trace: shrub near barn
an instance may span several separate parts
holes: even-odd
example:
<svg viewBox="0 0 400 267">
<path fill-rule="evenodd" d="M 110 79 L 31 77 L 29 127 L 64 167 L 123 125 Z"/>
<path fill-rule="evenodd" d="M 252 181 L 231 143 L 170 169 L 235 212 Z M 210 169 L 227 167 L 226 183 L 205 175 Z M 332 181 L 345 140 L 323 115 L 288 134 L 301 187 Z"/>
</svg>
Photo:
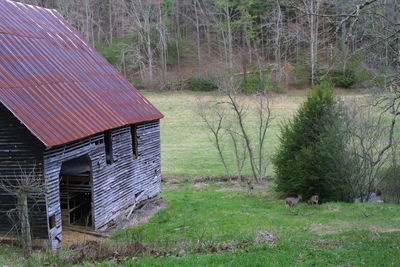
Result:
<svg viewBox="0 0 400 267">
<path fill-rule="evenodd" d="M 323 81 L 310 92 L 305 103 L 301 107 L 293 119 L 281 127 L 280 144 L 273 158 L 277 179 L 277 190 L 287 196 L 294 196 L 301 193 L 306 200 L 313 195 L 318 194 L 322 200 L 342 200 L 346 197 L 343 191 L 345 187 L 341 182 L 342 172 L 341 167 L 336 164 L 330 153 L 326 153 L 327 150 L 334 151 L 338 153 L 342 151 L 341 147 L 343 143 L 340 139 L 341 137 L 331 130 L 330 125 L 334 124 L 339 112 L 339 107 L 335 101 L 332 84 L 327 81 Z"/>
</svg>

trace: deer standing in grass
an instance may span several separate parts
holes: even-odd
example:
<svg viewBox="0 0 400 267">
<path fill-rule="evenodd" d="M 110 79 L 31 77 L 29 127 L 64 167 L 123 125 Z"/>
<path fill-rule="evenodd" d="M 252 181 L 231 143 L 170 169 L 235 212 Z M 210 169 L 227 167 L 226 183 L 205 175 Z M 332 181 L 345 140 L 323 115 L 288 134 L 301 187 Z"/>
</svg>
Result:
<svg viewBox="0 0 400 267">
<path fill-rule="evenodd" d="M 308 200 L 308 204 L 315 205 L 313 204 L 318 205 L 319 201 L 319 197 L 318 195 L 314 195 Z"/>
<path fill-rule="evenodd" d="M 289 197 L 285 199 L 285 203 L 290 207 L 294 207 L 301 199 L 302 201 L 302 196 L 300 195 L 298 195 L 297 198 L 291 197 Z"/>
</svg>

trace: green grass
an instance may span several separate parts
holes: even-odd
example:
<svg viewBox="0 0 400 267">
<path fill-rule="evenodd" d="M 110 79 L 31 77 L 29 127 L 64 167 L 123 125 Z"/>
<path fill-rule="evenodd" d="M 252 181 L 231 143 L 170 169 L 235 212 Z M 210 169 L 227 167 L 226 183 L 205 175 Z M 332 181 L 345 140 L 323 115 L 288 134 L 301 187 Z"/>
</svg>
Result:
<svg viewBox="0 0 400 267">
<path fill-rule="evenodd" d="M 132 266 L 200 266 L 351 266 L 400 266 L 400 205 L 363 203 L 359 204 L 337 203 L 326 203 L 315 207 L 300 203 L 293 211 L 286 208 L 282 200 L 278 200 L 270 187 L 257 189 L 250 194 L 244 189 L 236 185 L 213 183 L 201 189 L 196 188 L 192 182 L 178 185 L 164 185 L 163 197 L 167 199 L 169 205 L 142 226 L 118 231 L 112 236 L 113 240 L 124 241 L 139 233 L 143 241 L 149 245 L 162 248 L 183 247 L 186 251 L 182 257 L 142 255 L 139 259 L 117 262 L 107 262 L 99 263 L 95 266 Z M 245 248 L 225 251 L 198 253 L 191 249 L 200 243 L 213 244 L 228 244 L 234 241 L 254 240 L 260 232 L 268 231 L 278 238 L 277 242 L 269 243 L 253 244 Z M 22 251 L 14 247 L 2 245 L 0 249 L 0 266 L 23 266 Z M 55 264 L 60 256 L 67 255 L 65 250 L 54 252 L 36 252 L 29 266 L 41 266 Z M 79 266 L 93 266 L 88 262 Z"/>
<path fill-rule="evenodd" d="M 309 266 L 313 264 L 320 266 L 345 266 L 349 264 L 356 266 L 398 266 L 400 262 L 400 205 L 329 203 L 317 206 L 301 204 L 292 211 L 287 209 L 282 200 L 276 200 L 274 194 L 265 189 L 259 189 L 250 195 L 245 191 L 220 192 L 228 187 L 224 185 L 212 184 L 204 190 L 198 190 L 186 183 L 180 190 L 167 191 L 162 194 L 169 202 L 168 208 L 161 211 L 146 224 L 139 227 L 118 231 L 113 235 L 113 239 L 123 240 L 132 233 L 140 233 L 144 241 L 159 245 L 168 244 L 172 246 L 178 244 L 195 244 L 203 241 L 219 243 L 233 241 L 254 239 L 259 232 L 266 231 L 273 233 L 278 239 L 277 243 L 256 245 L 237 251 L 213 254 L 199 254 L 193 253 L 181 258 L 159 258 L 147 257 L 135 263 L 135 266 L 293 266 Z"/>
<path fill-rule="evenodd" d="M 340 236 L 347 241 L 342 242 L 337 246 L 318 246 L 305 242 L 301 243 L 287 242 L 281 242 L 274 246 L 262 246 L 256 247 L 243 251 L 239 251 L 220 254 L 200 255 L 192 255 L 182 258 L 149 258 L 138 262 L 134 261 L 129 261 L 121 266 L 148 266 L 250 266 L 356 266 L 398 266 L 400 262 L 399 244 L 397 239 L 400 238 L 400 234 L 382 234 L 378 238 L 366 232 L 359 233 L 349 232 Z M 113 266 L 112 262 L 96 266 Z"/>
<path fill-rule="evenodd" d="M 134 266 L 236 266 L 340 266 L 398 266 L 400 262 L 399 259 L 398 239 L 400 234 L 382 234 L 378 240 L 368 233 L 361 233 L 355 238 L 355 233 L 349 232 L 341 237 L 345 239 L 351 237 L 351 241 L 342 242 L 339 246 L 317 246 L 306 242 L 298 244 L 291 242 L 281 242 L 275 246 L 261 246 L 252 248 L 245 251 L 239 251 L 214 255 L 191 255 L 183 258 L 147 259 L 138 262 L 132 261 L 126 263 L 121 266 L 131 266 L 128 264 L 134 264 Z M 113 266 L 109 263 L 102 266 Z"/>
<path fill-rule="evenodd" d="M 387 204 L 383 205 L 364 203 L 360 204 L 342 203 L 328 203 L 317 206 L 312 206 L 300 203 L 294 210 L 287 209 L 282 200 L 277 200 L 274 194 L 267 189 L 259 189 L 255 192 L 250 194 L 245 190 L 230 192 L 229 188 L 235 188 L 232 186 L 213 184 L 200 191 L 187 184 L 180 190 L 168 191 L 161 194 L 168 200 L 168 208 L 161 211 L 146 224 L 136 228 L 118 231 L 113 235 L 113 239 L 124 239 L 126 232 L 140 232 L 146 242 L 161 242 L 167 239 L 190 241 L 196 242 L 200 237 L 206 235 L 206 239 L 221 242 L 231 240 L 241 240 L 255 237 L 258 232 L 263 231 L 272 232 L 281 237 L 293 240 L 301 240 L 303 236 L 312 237 L 339 232 L 358 230 L 368 230 L 379 231 L 385 229 L 400 228 L 400 206 Z"/>
</svg>

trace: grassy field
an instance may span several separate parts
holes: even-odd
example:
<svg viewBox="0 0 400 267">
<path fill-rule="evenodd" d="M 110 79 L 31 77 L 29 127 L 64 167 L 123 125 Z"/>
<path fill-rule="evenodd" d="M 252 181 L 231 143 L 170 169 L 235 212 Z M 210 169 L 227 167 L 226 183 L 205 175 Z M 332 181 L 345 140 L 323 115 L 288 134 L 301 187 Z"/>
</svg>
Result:
<svg viewBox="0 0 400 267">
<path fill-rule="evenodd" d="M 202 93 L 183 92 L 170 92 L 166 93 L 152 92 L 148 92 L 144 94 L 150 101 L 162 111 L 165 117 L 161 122 L 162 162 L 162 171 L 164 176 L 183 177 L 190 177 L 221 176 L 225 175 L 225 171 L 219 160 L 217 152 L 210 140 L 210 135 L 204 128 L 204 124 L 196 113 L 196 105 L 198 102 L 198 98 L 203 96 Z M 268 134 L 267 145 L 267 150 L 270 151 L 269 156 L 273 153 L 277 144 L 279 131 L 279 124 L 289 118 L 294 114 L 298 107 L 305 99 L 305 95 L 285 95 L 271 97 L 271 107 L 274 118 Z M 228 163 L 233 166 L 234 159 L 232 154 L 226 148 Z M 248 176 L 251 170 L 248 163 L 244 171 Z M 272 168 L 270 167 L 267 174 L 272 175 Z"/>
<path fill-rule="evenodd" d="M 162 133 L 162 161 L 163 175 L 169 177 L 188 178 L 189 182 L 177 184 L 164 183 L 162 197 L 168 201 L 168 206 L 142 226 L 118 231 L 111 238 L 112 242 L 126 242 L 138 237 L 146 246 L 166 252 L 162 255 L 151 253 L 141 255 L 137 258 L 126 257 L 96 264 L 96 266 L 196 266 L 400 266 L 400 206 L 387 204 L 369 204 L 327 203 L 316 206 L 300 204 L 292 210 L 287 209 L 282 200 L 278 199 L 274 192 L 272 183 L 257 186 L 255 190 L 249 193 L 244 185 L 213 182 L 201 183 L 193 183 L 190 178 L 210 176 L 221 176 L 225 174 L 207 134 L 194 109 L 199 93 L 165 93 L 147 92 L 146 95 L 167 117 L 161 121 Z M 24 262 L 21 249 L 0 243 L 0 266 L 63 266 L 72 252 L 68 248 L 52 252 L 36 251 L 30 262 Z M 268 148 L 272 153 L 278 144 L 279 123 L 293 115 L 300 104 L 305 99 L 305 95 L 286 95 L 273 97 L 272 106 L 274 117 L 268 140 Z M 267 232 L 276 238 L 268 241 L 263 237 Z M 93 262 L 84 262 L 79 266 L 93 266 Z M 234 158 L 228 157 L 231 164 Z M 250 174 L 248 168 L 245 173 Z"/>
<path fill-rule="evenodd" d="M 158 246 L 176 247 L 177 251 L 184 250 L 184 257 L 145 257 L 138 261 L 129 261 L 124 265 L 134 264 L 134 266 L 400 266 L 400 207 L 395 205 L 328 203 L 317 206 L 299 205 L 293 210 L 288 210 L 282 200 L 277 200 L 274 194 L 269 187 L 260 187 L 250 194 L 238 185 L 230 185 L 214 183 L 198 186 L 189 182 L 178 186 L 165 185 L 163 195 L 169 202 L 168 208 L 161 211 L 146 224 L 140 227 L 116 232 L 112 238 L 118 240 L 123 240 L 133 233 L 140 233 L 144 242 Z M 237 249 L 225 249 L 223 245 L 221 251 L 200 253 L 195 252 L 199 245 L 214 246 L 218 244 L 229 244 L 254 240 L 263 232 L 270 232 L 278 239 L 273 242 L 256 242 L 245 248 Z M 114 266 L 111 261 L 103 266 Z"/>
<path fill-rule="evenodd" d="M 168 200 L 168 207 L 162 210 L 147 223 L 139 227 L 122 230 L 115 232 L 111 239 L 122 242 L 131 240 L 131 236 L 140 236 L 142 241 L 149 247 L 155 247 L 162 251 L 169 251 L 164 255 L 144 254 L 131 260 L 126 256 L 123 261 L 115 260 L 99 263 L 95 266 L 273 266 L 400 266 L 400 205 L 364 203 L 360 204 L 328 203 L 316 206 L 300 204 L 292 210 L 287 209 L 282 201 L 277 199 L 271 187 L 267 185 L 258 186 L 255 190 L 249 193 L 246 188 L 238 184 L 233 185 L 220 183 L 198 184 L 189 182 L 176 185 L 164 184 L 163 197 Z M 54 253 L 36 252 L 29 266 L 61 266 L 70 253 L 66 249 Z M 23 266 L 22 251 L 15 247 L 3 245 L 0 248 L 0 266 Z M 259 237 L 266 232 L 272 234 L 276 239 L 264 239 Z M 93 262 L 85 262 L 77 266 L 93 266 Z"/>
</svg>

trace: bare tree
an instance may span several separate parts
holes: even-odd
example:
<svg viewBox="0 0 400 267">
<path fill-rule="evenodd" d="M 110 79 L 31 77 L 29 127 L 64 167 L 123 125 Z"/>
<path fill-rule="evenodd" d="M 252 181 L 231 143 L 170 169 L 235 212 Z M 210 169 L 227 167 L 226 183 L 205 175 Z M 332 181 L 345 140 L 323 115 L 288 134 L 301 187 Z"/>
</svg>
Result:
<svg viewBox="0 0 400 267">
<path fill-rule="evenodd" d="M 270 125 L 271 119 L 271 111 L 268 98 L 265 93 L 259 93 L 253 96 L 252 106 L 256 108 L 256 112 L 257 122 L 256 127 L 257 131 L 256 136 L 256 142 L 252 139 L 249 125 L 246 123 L 248 118 L 247 116 L 250 106 L 240 99 L 237 93 L 238 90 L 233 80 L 230 78 L 225 80 L 221 86 L 227 95 L 228 101 L 224 102 L 232 109 L 236 123 L 238 126 L 239 132 L 238 134 L 242 137 L 246 145 L 247 150 L 253 175 L 257 183 L 261 182 L 265 178 L 267 167 L 265 142 L 267 137 L 267 131 Z"/>
<path fill-rule="evenodd" d="M 207 130 L 212 133 L 214 146 L 216 147 L 221 161 L 229 178 L 231 177 L 231 171 L 224 155 L 223 143 L 227 143 L 232 146 L 228 149 L 233 155 L 236 163 L 238 180 L 242 180 L 242 171 L 248 156 L 254 179 L 258 184 L 265 178 L 267 170 L 267 146 L 266 148 L 267 133 L 272 119 L 269 99 L 265 93 L 258 93 L 250 97 L 241 96 L 233 78 L 228 78 L 222 81 L 220 87 L 223 94 L 218 98 L 211 101 L 199 100 L 197 113 L 205 123 Z M 230 143 L 225 139 L 228 135 L 230 138 Z M 255 120 L 249 118 L 251 115 L 255 116 Z"/>
<path fill-rule="evenodd" d="M 134 22 L 131 25 L 131 29 L 133 33 L 137 36 L 140 42 L 139 45 L 143 45 L 144 47 L 143 51 L 146 56 L 147 62 L 147 67 L 145 71 L 148 75 L 149 81 L 152 85 L 154 78 L 154 68 L 155 62 L 153 48 L 154 38 L 152 38 L 152 32 L 154 24 L 154 17 L 158 15 L 155 10 L 156 8 L 157 10 L 156 1 L 130 0 L 128 4 L 128 11 L 130 16 Z"/>
<path fill-rule="evenodd" d="M 21 240 L 24 251 L 25 258 L 29 258 L 32 252 L 32 243 L 31 228 L 29 214 L 28 200 L 36 201 L 36 197 L 43 195 L 45 190 L 43 179 L 37 176 L 35 170 L 28 172 L 25 170 L 21 169 L 21 174 L 16 176 L 12 179 L 0 178 L 0 190 L 15 198 L 16 200 L 16 208 L 8 210 L 7 213 L 9 218 L 14 224 L 12 231 L 17 232 Z"/>
<path fill-rule="evenodd" d="M 201 35 L 200 28 L 200 24 L 198 8 L 199 8 L 199 2 L 198 0 L 194 0 L 193 5 L 195 17 L 196 27 L 196 36 L 197 54 L 197 59 L 198 69 L 199 73 L 202 73 L 202 59 L 201 46 L 201 42 L 200 33 Z"/>
<path fill-rule="evenodd" d="M 167 56 L 168 36 L 168 32 L 166 23 L 165 21 L 167 16 L 166 12 L 168 12 L 162 8 L 161 5 L 158 5 L 159 15 L 157 26 L 157 28 L 159 35 L 159 43 L 158 47 L 159 47 L 161 63 L 162 75 L 162 81 L 163 85 L 165 85 L 167 80 Z"/>
<path fill-rule="evenodd" d="M 317 66 L 318 54 L 318 45 L 319 23 L 319 17 L 314 14 L 320 13 L 319 12 L 322 0 L 303 0 L 304 9 L 308 11 L 309 32 L 310 40 L 309 39 L 310 45 L 310 54 L 311 76 L 311 85 L 314 86 L 315 84 L 315 75 Z"/>
<path fill-rule="evenodd" d="M 385 172 L 390 166 L 393 154 L 392 148 L 400 145 L 400 136 L 395 134 L 397 118 L 400 114 L 400 103 L 394 103 L 393 99 L 387 99 L 388 95 L 382 96 L 381 100 L 377 102 L 375 98 L 370 99 L 366 102 L 360 104 L 360 100 L 350 102 L 345 105 L 345 116 L 343 122 L 344 127 L 341 132 L 345 135 L 346 145 L 346 153 L 345 159 L 342 163 L 345 168 L 347 183 L 350 186 L 351 198 L 359 198 L 363 201 L 367 201 L 371 193 L 375 191 L 386 178 Z"/>
<path fill-rule="evenodd" d="M 227 117 L 227 112 L 223 105 L 216 101 L 206 101 L 199 99 L 197 107 L 197 113 L 206 125 L 207 129 L 212 135 L 212 143 L 216 148 L 218 152 L 219 157 L 224 167 L 227 176 L 230 181 L 231 179 L 231 174 L 226 160 L 224 154 L 223 150 L 223 146 L 224 136 L 226 135 L 225 126 L 226 121 Z"/>
<path fill-rule="evenodd" d="M 234 155 L 235 157 L 235 161 L 237 169 L 237 177 L 240 182 L 242 182 L 243 181 L 242 172 L 246 162 L 248 153 L 247 152 L 246 144 L 243 139 L 238 133 L 238 131 L 230 127 L 226 129 L 229 134 L 230 137 L 232 142 Z"/>
<path fill-rule="evenodd" d="M 217 23 L 217 28 L 220 32 L 222 37 L 222 41 L 224 46 L 225 61 L 227 64 L 229 69 L 233 71 L 234 65 L 234 35 L 232 18 L 233 2 L 226 0 L 215 1 L 215 11 L 217 15 L 218 25 Z"/>
<path fill-rule="evenodd" d="M 280 0 L 276 0 L 275 19 L 274 23 L 275 33 L 274 44 L 275 42 L 274 51 L 276 70 L 276 76 L 275 78 L 278 83 L 282 82 L 281 81 L 281 70 L 282 66 L 281 61 L 281 41 L 282 25 L 283 15 L 282 13 Z"/>
</svg>

